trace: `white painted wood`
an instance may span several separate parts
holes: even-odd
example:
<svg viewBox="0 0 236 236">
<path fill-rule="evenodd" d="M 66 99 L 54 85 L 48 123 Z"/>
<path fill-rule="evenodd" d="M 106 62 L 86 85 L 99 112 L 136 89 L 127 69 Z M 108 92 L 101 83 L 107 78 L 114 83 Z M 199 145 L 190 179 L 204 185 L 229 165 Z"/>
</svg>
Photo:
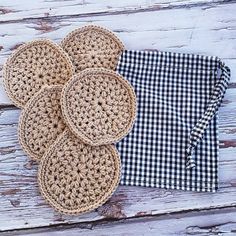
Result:
<svg viewBox="0 0 236 236">
<path fill-rule="evenodd" d="M 121 1 L 69 0 L 65 1 L 57 0 L 40 0 L 36 1 L 26 0 L 17 1 L 1 0 L 0 5 L 0 231 L 56 225 L 68 225 L 76 223 L 83 223 L 89 230 L 66 229 L 62 234 L 81 235 L 178 235 L 194 234 L 209 235 L 218 233 L 224 235 L 233 235 L 235 231 L 235 224 L 236 188 L 236 118 L 236 91 L 235 87 L 236 79 L 236 5 L 235 1 L 215 0 L 143 0 Z M 120 186 L 118 190 L 106 204 L 93 212 L 79 216 L 64 216 L 56 212 L 46 204 L 39 194 L 36 181 L 37 165 L 29 161 L 19 145 L 17 138 L 17 127 L 20 110 L 2 106 L 12 104 L 7 97 L 3 89 L 1 74 L 2 65 L 18 45 L 31 40 L 44 37 L 59 42 L 67 33 L 76 28 L 89 23 L 101 25 L 114 31 L 122 40 L 128 49 L 156 49 L 169 51 L 215 55 L 222 57 L 232 70 L 231 88 L 227 92 L 219 112 L 220 162 L 220 191 L 214 194 L 188 192 L 151 188 Z M 105 220 L 111 218 L 134 218 L 144 216 L 140 221 L 127 221 L 103 225 L 96 220 Z M 223 208 L 229 208 L 226 212 L 219 211 L 209 212 L 204 210 Z M 61 229 L 51 230 L 50 235 L 60 235 Z M 184 213 L 193 210 L 201 210 L 198 214 Z M 175 214 L 167 218 L 166 213 Z M 154 215 L 161 215 L 160 219 Z"/>
<path fill-rule="evenodd" d="M 124 218 L 149 215 L 177 212 L 185 210 L 204 209 L 216 208 L 236 205 L 236 201 L 235 179 L 232 179 L 236 169 L 236 164 L 234 160 L 227 163 L 221 163 L 221 171 L 228 173 L 228 175 L 220 179 L 230 184 L 222 186 L 219 192 L 215 194 L 203 193 L 196 193 L 153 188 L 127 187 L 121 186 L 108 203 L 101 207 L 96 211 L 76 217 L 60 215 L 47 205 L 39 194 L 36 181 L 36 166 L 31 167 L 20 149 L 11 149 L 10 145 L 10 150 L 15 155 L 6 154 L 0 164 L 1 190 L 0 200 L 1 204 L 0 208 L 1 212 L 0 217 L 0 230 L 40 227 L 45 226 L 81 222 L 94 221 L 105 218 Z M 222 153 L 228 160 L 227 152 Z M 231 154 L 235 151 L 235 147 Z"/>
<path fill-rule="evenodd" d="M 236 3 L 228 4 L 220 4 L 216 3 L 213 7 L 206 7 L 199 6 L 192 8 L 177 8 L 162 10 L 129 14 L 111 13 L 99 16 L 88 15 L 84 16 L 80 16 L 43 19 L 39 18 L 25 21 L 2 23 L 0 25 L 0 48 L 2 47 L 0 58 L 0 68 L 17 45 L 38 38 L 44 37 L 52 39 L 58 42 L 68 33 L 72 30 L 80 26 L 90 23 L 98 24 L 106 27 L 116 32 L 125 44 L 128 49 L 154 49 L 181 52 L 207 54 L 208 55 L 217 55 L 225 60 L 230 66 L 232 70 L 232 77 L 231 82 L 235 84 L 236 78 L 236 49 L 235 45 L 236 31 Z M 0 92 L 0 104 L 11 104 L 6 95 L 1 87 Z M 77 12 L 77 7 L 74 11 Z"/>
<path fill-rule="evenodd" d="M 20 110 L 11 108 L 2 108 L 0 111 L 0 209 L 0 231 L 24 228 L 40 227 L 45 226 L 61 224 L 68 224 L 80 222 L 94 221 L 109 218 L 124 218 L 177 212 L 195 210 L 236 206 L 236 160 L 235 156 L 236 150 L 236 123 L 233 117 L 236 111 L 236 89 L 229 89 L 219 113 L 220 123 L 220 136 L 222 148 L 220 150 L 220 189 L 218 193 L 200 193 L 152 188 L 121 186 L 108 203 L 101 207 L 96 211 L 76 217 L 64 216 L 56 212 L 46 204 L 39 194 L 36 181 L 37 165 L 33 165 L 27 158 L 18 143 L 17 136 L 17 127 Z"/>
<path fill-rule="evenodd" d="M 231 236 L 235 235 L 236 229 L 236 211 L 234 207 L 231 211 L 227 210 L 214 211 L 198 213 L 177 214 L 173 216 L 155 217 L 144 218 L 126 221 L 94 224 L 90 223 L 64 228 L 47 229 L 47 233 L 44 229 L 33 230 L 26 232 L 33 236 L 46 236 L 50 234 L 50 236 L 59 236 L 66 235 L 75 236 L 79 235 L 94 236 L 124 236 L 153 236 L 155 235 L 168 236 L 199 235 L 216 235 Z"/>
<path fill-rule="evenodd" d="M 111 1 L 99 0 L 101 1 L 92 0 L 88 1 L 84 0 L 69 0 L 65 1 L 51 0 L 40 0 L 34 1 L 34 3 L 30 0 L 13 1 L 7 0 L 1 0 L 0 11 L 0 21 L 5 21 L 22 20 L 30 18 L 38 18 L 58 16 L 72 16 L 80 14 L 95 14 L 114 13 L 126 11 L 126 12 L 135 11 L 142 11 L 151 9 L 156 10 L 170 8 L 197 6 L 202 5 L 207 7 L 210 2 L 210 6 L 216 3 L 221 3 L 225 1 L 223 0 L 214 1 L 210 0 L 174 0 L 170 1 L 162 0 L 136 0 L 128 1 L 124 0 L 116 1 Z"/>
<path fill-rule="evenodd" d="M 221 140 L 235 140 L 236 142 L 236 131 L 235 126 L 236 128 L 236 115 L 235 117 L 236 111 L 236 89 L 234 88 L 230 89 L 228 89 L 222 103 L 220 108 L 219 109 L 219 120 L 220 118 L 219 127 L 219 136 Z"/>
</svg>

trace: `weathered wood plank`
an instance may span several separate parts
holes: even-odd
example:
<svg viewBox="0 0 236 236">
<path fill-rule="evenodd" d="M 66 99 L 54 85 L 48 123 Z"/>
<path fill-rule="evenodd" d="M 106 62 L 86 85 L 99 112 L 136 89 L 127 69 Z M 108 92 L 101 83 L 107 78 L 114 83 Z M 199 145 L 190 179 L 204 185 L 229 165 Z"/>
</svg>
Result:
<svg viewBox="0 0 236 236">
<path fill-rule="evenodd" d="M 93 15 L 56 18 L 40 18 L 32 19 L 22 22 L 16 22 L 0 24 L 0 70 L 7 58 L 17 46 L 32 39 L 44 37 L 52 39 L 58 42 L 69 32 L 78 27 L 88 23 L 92 23 L 101 25 L 115 31 L 129 49 L 147 49 L 145 48 L 173 51 L 181 52 L 198 53 L 212 55 L 217 55 L 224 59 L 230 66 L 232 70 L 232 76 L 231 83 L 236 83 L 236 49 L 235 45 L 236 33 L 236 3 L 228 4 L 221 4 L 217 3 L 212 7 L 203 7 L 199 6 L 194 8 L 176 8 L 157 11 L 144 12 L 129 14 L 120 13 L 101 16 L 93 16 Z M 0 77 L 0 104 L 11 104 L 3 90 Z"/>
<path fill-rule="evenodd" d="M 149 236 L 158 235 L 165 236 L 176 235 L 180 236 L 187 235 L 217 235 L 230 236 L 235 235 L 236 229 L 236 208 L 228 208 L 230 209 L 216 210 L 210 210 L 208 211 L 183 213 L 171 215 L 148 217 L 142 217 L 135 219 L 123 220 L 116 222 L 93 222 L 60 226 L 55 227 L 26 230 L 4 233 L 3 236 L 8 236 L 17 233 L 17 235 L 22 235 L 29 234 L 33 236 L 44 236 L 48 235 L 53 236 L 68 235 L 75 236 L 79 235 L 94 236 L 100 235 L 107 236 L 118 236 L 122 235 L 129 236 Z"/>
<path fill-rule="evenodd" d="M 220 208 L 236 206 L 236 180 L 235 176 L 236 168 L 236 161 L 235 157 L 236 149 L 236 125 L 233 117 L 236 111 L 236 89 L 228 89 L 224 102 L 219 114 L 220 122 L 220 137 L 221 141 L 220 158 L 220 190 L 216 194 L 188 192 L 153 188 L 131 187 L 120 186 L 118 190 L 110 200 L 103 206 L 94 212 L 77 217 L 64 216 L 56 212 L 45 203 L 39 193 L 36 180 L 37 166 L 28 160 L 18 143 L 17 136 L 17 127 L 20 110 L 12 107 L 0 109 L 0 203 L 0 231 L 63 224 L 92 221 L 111 218 L 125 218 L 169 213 L 200 209 Z"/>
<path fill-rule="evenodd" d="M 225 59 L 232 69 L 232 79 L 231 87 L 235 87 L 236 73 L 235 41 L 236 37 L 236 4 L 228 4 L 236 1 L 224 1 L 178 0 L 167 2 L 163 0 L 155 1 L 133 1 L 129 3 L 122 0 L 114 2 L 101 1 L 97 2 L 73 0 L 65 1 L 55 0 L 51 1 L 41 0 L 33 3 L 28 0 L 23 0 L 19 3 L 7 0 L 2 0 L 0 10 L 0 59 L 0 69 L 8 56 L 16 47 L 22 43 L 36 38 L 47 37 L 59 42 L 68 32 L 79 26 L 89 23 L 99 24 L 114 30 L 124 42 L 128 48 L 134 49 L 157 48 L 161 50 L 200 53 L 219 56 Z M 16 130 L 20 111 L 12 107 L 0 109 L 0 231 L 54 225 L 66 225 L 80 222 L 95 221 L 110 218 L 125 218 L 179 212 L 199 209 L 222 208 L 236 205 L 236 181 L 235 177 L 236 163 L 235 155 L 236 151 L 236 123 L 235 119 L 236 105 L 236 89 L 229 89 L 220 112 L 220 183 L 221 189 L 217 194 L 196 193 L 147 188 L 121 186 L 108 203 L 94 212 L 77 217 L 69 217 L 60 215 L 47 206 L 39 194 L 36 181 L 37 166 L 28 160 L 18 144 Z M 129 233 L 128 228 L 132 228 L 135 236 L 145 228 L 146 235 L 170 233 L 174 232 L 178 235 L 191 234 L 201 234 L 205 235 L 212 232 L 227 233 L 233 232 L 235 225 L 229 221 L 235 218 L 235 212 L 219 213 L 210 213 L 206 216 L 181 215 L 162 221 L 159 225 L 160 218 L 143 219 L 139 222 L 103 226 L 90 224 L 87 226 L 95 229 L 80 231 L 82 235 L 109 234 L 118 232 L 122 234 Z M 2 86 L 0 86 L 0 104 L 9 106 L 11 103 L 4 94 Z M 73 235 L 79 233 L 72 230 L 65 232 Z M 184 218 L 179 220 L 179 216 Z M 173 224 L 173 229 L 169 226 Z"/>
<path fill-rule="evenodd" d="M 207 53 L 211 55 L 218 55 L 226 59 L 235 59 L 235 49 L 233 45 L 235 38 L 236 17 L 234 13 L 236 8 L 236 4 L 226 4 L 224 5 L 217 5 L 213 8 L 203 8 L 199 7 L 191 9 L 176 9 L 157 12 L 148 12 L 125 15 L 125 14 L 94 17 L 78 17 L 66 19 L 54 20 L 49 20 L 34 19 L 30 20 L 25 23 L 18 22 L 6 24 L 2 24 L 0 28 L 1 35 L 1 64 L 5 60 L 8 55 L 20 44 L 35 38 L 46 37 L 50 38 L 58 42 L 70 31 L 87 23 L 91 23 L 100 24 L 111 29 L 117 33 L 119 37 L 123 40 L 127 47 L 133 49 L 145 49 L 145 48 L 165 50 L 165 49 L 201 53 Z M 168 16 L 175 16 L 174 20 Z"/>
<path fill-rule="evenodd" d="M 30 167 L 24 156 L 20 155 L 10 163 L 10 160 L 6 160 L 0 164 L 5 166 L 8 170 L 6 173 L 1 170 L 1 204 L 0 227 L 1 231 L 12 229 L 28 228 L 62 224 L 69 224 L 79 222 L 95 221 L 106 218 L 125 218 L 159 214 L 184 211 L 186 210 L 218 208 L 232 206 L 236 206 L 235 193 L 235 185 L 222 187 L 218 194 L 184 192 L 152 188 L 130 187 L 121 186 L 108 203 L 98 209 L 97 211 L 77 217 L 73 216 L 64 216 L 57 213 L 46 204 L 41 197 L 38 192 L 35 175 L 36 175 L 36 166 Z M 232 170 L 231 175 L 235 172 L 236 163 L 231 161 L 227 166 L 222 164 L 221 170 L 226 172 Z M 11 164 L 12 169 L 8 168 Z"/>
<path fill-rule="evenodd" d="M 219 136 L 220 140 L 225 140 L 225 143 L 221 142 L 221 147 L 229 147 L 229 140 L 235 140 L 236 142 L 236 128 L 235 130 L 236 125 L 236 121 L 235 117 L 236 111 L 236 90 L 235 88 L 231 88 L 226 91 L 226 94 L 219 110 Z"/>
<path fill-rule="evenodd" d="M 19 2 L 7 0 L 2 0 L 0 7 L 0 22 L 23 20 L 35 18 L 43 18 L 52 17 L 81 15 L 100 14 L 124 13 L 128 13 L 144 11 L 157 10 L 177 8 L 186 8 L 200 6 L 206 7 L 213 6 L 217 3 L 220 5 L 228 1 L 222 0 L 178 0 L 167 1 L 165 0 L 156 0 L 152 1 L 144 0 L 133 0 L 129 2 L 124 0 L 116 1 L 110 1 L 108 2 L 104 0 L 99 1 L 71 0 L 64 1 L 52 0 L 51 1 L 45 0 L 41 0 L 35 1 L 33 5 L 31 0 L 22 0 Z"/>
</svg>

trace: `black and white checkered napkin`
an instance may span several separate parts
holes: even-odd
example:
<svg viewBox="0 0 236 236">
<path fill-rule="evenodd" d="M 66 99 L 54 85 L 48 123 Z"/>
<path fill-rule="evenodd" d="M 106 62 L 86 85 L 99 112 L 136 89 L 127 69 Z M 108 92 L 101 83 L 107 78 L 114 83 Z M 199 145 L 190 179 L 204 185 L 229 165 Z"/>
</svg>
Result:
<svg viewBox="0 0 236 236">
<path fill-rule="evenodd" d="M 228 85 L 230 76 L 230 70 L 219 58 L 215 57 L 167 52 L 149 51 L 130 51 L 126 50 L 120 57 L 117 68 L 117 72 L 124 76 L 133 85 L 137 97 L 138 107 L 136 122 L 133 129 L 129 135 L 117 144 L 117 147 L 120 152 L 123 166 L 123 172 L 121 184 L 128 185 L 146 186 L 197 191 L 216 191 L 218 187 L 218 161 L 219 151 L 218 128 L 218 110 Z"/>
</svg>

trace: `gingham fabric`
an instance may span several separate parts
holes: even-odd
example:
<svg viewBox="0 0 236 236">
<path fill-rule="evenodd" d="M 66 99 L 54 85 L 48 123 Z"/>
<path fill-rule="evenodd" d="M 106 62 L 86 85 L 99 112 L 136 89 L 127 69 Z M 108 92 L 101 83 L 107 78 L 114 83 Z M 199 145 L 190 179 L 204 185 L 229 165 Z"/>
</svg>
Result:
<svg viewBox="0 0 236 236">
<path fill-rule="evenodd" d="M 217 190 L 218 186 L 218 162 L 219 150 L 218 127 L 218 109 L 221 103 L 228 85 L 230 76 L 230 70 L 219 58 L 207 56 L 167 52 L 151 51 L 130 51 L 126 50 L 120 57 L 117 68 L 117 72 L 130 82 L 134 88 L 137 98 L 137 115 L 135 124 L 132 130 L 128 136 L 117 144 L 122 159 L 123 171 L 121 184 L 126 185 L 130 185 L 154 187 L 195 191 L 206 191 L 213 192 Z"/>
</svg>

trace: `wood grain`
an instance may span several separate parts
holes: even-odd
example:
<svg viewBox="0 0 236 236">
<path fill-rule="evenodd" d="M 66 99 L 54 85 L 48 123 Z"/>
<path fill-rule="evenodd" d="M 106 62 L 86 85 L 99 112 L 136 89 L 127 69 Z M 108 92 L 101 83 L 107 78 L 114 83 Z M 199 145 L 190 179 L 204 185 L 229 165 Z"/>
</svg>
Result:
<svg viewBox="0 0 236 236">
<path fill-rule="evenodd" d="M 36 180 L 37 170 L 37 165 L 29 161 L 19 145 L 17 138 L 17 127 L 20 110 L 13 107 L 5 107 L 0 110 L 0 203 L 0 229 L 1 231 L 25 228 L 39 227 L 60 224 L 64 225 L 81 222 L 94 221 L 109 219 L 129 218 L 143 216 L 157 215 L 187 211 L 192 210 L 215 209 L 236 206 L 236 180 L 235 176 L 236 166 L 236 161 L 235 157 L 236 149 L 236 123 L 233 117 L 236 111 L 236 89 L 233 88 L 228 90 L 219 113 L 220 123 L 220 141 L 221 145 L 220 154 L 220 191 L 216 194 L 188 192 L 153 188 L 129 187 L 121 186 L 111 199 L 103 206 L 94 212 L 77 217 L 64 216 L 56 212 L 45 203 L 39 193 Z"/>
<path fill-rule="evenodd" d="M 126 0 L 114 1 L 110 1 L 108 2 L 104 0 L 97 1 L 75 0 L 69 0 L 65 1 L 55 0 L 50 1 L 46 0 L 37 0 L 33 5 L 31 0 L 22 0 L 19 2 L 6 0 L 2 0 L 0 8 L 0 22 L 13 21 L 17 21 L 31 19 L 36 18 L 69 17 L 77 15 L 97 15 L 112 14 L 129 13 L 149 11 L 151 10 L 156 11 L 164 9 L 183 8 L 187 8 L 199 6 L 206 7 L 210 7 L 216 4 L 223 4 L 228 1 L 222 0 L 174 0 L 170 1 L 162 0 L 154 0 L 150 1 L 146 0 L 134 0 L 127 2 Z"/>
<path fill-rule="evenodd" d="M 36 1 L 26 0 L 17 1 L 1 0 L 0 5 L 0 233 L 4 235 L 68 235 L 205 235 L 234 235 L 236 231 L 236 157 L 236 68 L 236 0 L 139 0 L 125 1 L 65 0 L 40 0 Z M 220 191 L 214 194 L 189 192 L 151 188 L 119 186 L 118 190 L 106 204 L 95 211 L 77 217 L 65 216 L 57 213 L 45 203 L 39 193 L 36 179 L 37 171 L 37 165 L 29 160 L 21 149 L 17 139 L 17 127 L 20 110 L 15 108 L 6 96 L 2 84 L 2 67 L 8 56 L 22 43 L 38 38 L 49 38 L 58 43 L 68 33 L 72 30 L 83 25 L 92 23 L 106 27 L 114 31 L 122 40 L 128 49 L 155 49 L 168 51 L 216 55 L 222 58 L 230 67 L 232 71 L 231 82 L 219 112 L 220 164 L 219 174 L 220 182 Z"/>
<path fill-rule="evenodd" d="M 19 20 L 7 22 L 0 22 L 0 69 L 8 56 L 20 45 L 25 42 L 38 38 L 46 37 L 58 42 L 68 33 L 72 30 L 83 25 L 90 23 L 101 25 L 113 30 L 122 40 L 128 49 L 156 49 L 170 51 L 216 55 L 222 58 L 232 68 L 232 75 L 231 84 L 234 86 L 236 82 L 236 49 L 235 45 L 236 33 L 236 4 L 225 1 L 216 1 L 213 6 L 208 3 L 207 5 L 197 4 L 193 8 L 183 7 L 160 9 L 155 11 L 150 7 L 143 11 L 132 13 L 121 12 L 101 14 L 97 16 L 91 15 L 76 15 L 64 17 L 46 18 L 30 18 L 24 21 Z M 0 82 L 0 104 L 5 105 L 11 104 L 2 87 L 2 82 Z M 185 1 L 190 4 L 192 1 Z"/>
<path fill-rule="evenodd" d="M 231 209 L 211 210 L 199 212 L 198 211 L 192 212 L 186 212 L 183 216 L 183 213 L 171 214 L 163 216 L 141 217 L 133 219 L 115 221 L 117 222 L 109 221 L 105 221 L 81 223 L 68 225 L 63 227 L 59 226 L 50 227 L 35 229 L 18 231 L 19 234 L 29 234 L 33 236 L 46 236 L 50 234 L 50 236 L 57 236 L 66 235 L 75 236 L 79 235 L 94 236 L 118 236 L 116 235 L 135 236 L 140 235 L 151 236 L 156 235 L 167 236 L 174 235 L 172 236 L 200 235 L 204 236 L 209 235 L 214 235 L 231 236 L 235 235 L 236 229 L 236 208 L 229 208 Z M 4 234 L 6 236 L 11 235 L 12 231 Z"/>
</svg>

